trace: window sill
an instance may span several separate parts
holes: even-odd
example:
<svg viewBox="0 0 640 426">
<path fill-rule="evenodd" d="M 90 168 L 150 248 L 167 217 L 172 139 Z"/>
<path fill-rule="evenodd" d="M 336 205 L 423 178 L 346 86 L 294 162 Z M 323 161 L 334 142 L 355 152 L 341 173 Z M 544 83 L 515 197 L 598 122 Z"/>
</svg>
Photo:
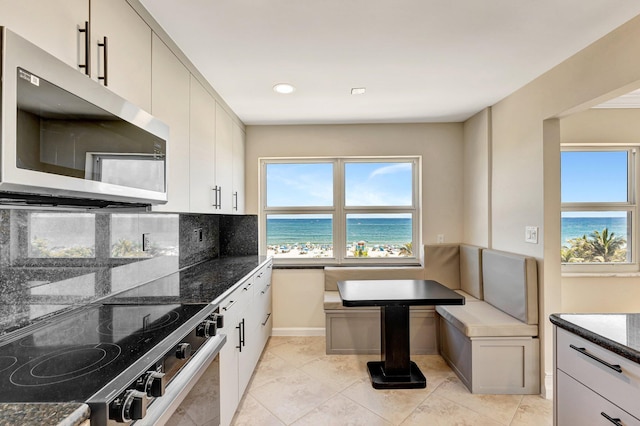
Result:
<svg viewBox="0 0 640 426">
<path fill-rule="evenodd" d="M 596 278 L 600 277 L 601 278 L 605 277 L 612 278 L 629 278 L 640 277 L 640 272 L 573 272 L 569 273 L 562 273 L 561 276 L 563 278 L 589 278 L 593 277 Z"/>
</svg>

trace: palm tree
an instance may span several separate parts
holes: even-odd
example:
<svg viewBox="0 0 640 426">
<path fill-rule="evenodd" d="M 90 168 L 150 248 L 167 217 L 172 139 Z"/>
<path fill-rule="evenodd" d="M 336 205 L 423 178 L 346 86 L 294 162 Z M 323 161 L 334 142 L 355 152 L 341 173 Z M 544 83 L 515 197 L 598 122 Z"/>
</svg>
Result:
<svg viewBox="0 0 640 426">
<path fill-rule="evenodd" d="M 581 237 L 578 237 L 568 240 L 569 246 L 563 246 L 561 250 L 561 261 L 564 263 L 577 263 L 584 262 L 592 256 L 592 251 L 590 242 L 588 240 L 586 234 Z"/>
<path fill-rule="evenodd" d="M 597 230 L 590 234 L 591 239 L 589 242 L 592 248 L 593 260 L 601 262 L 605 262 L 620 261 L 622 256 L 626 256 L 626 250 L 622 251 L 622 249 L 626 243 L 625 239 L 615 235 L 615 233 L 609 233 L 608 228 L 604 228 L 601 233 Z"/>
</svg>

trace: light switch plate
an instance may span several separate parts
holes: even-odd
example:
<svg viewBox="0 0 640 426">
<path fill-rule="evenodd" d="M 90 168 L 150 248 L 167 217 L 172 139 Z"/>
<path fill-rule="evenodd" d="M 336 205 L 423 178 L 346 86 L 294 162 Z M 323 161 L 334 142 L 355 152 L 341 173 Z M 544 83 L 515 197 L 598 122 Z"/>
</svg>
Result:
<svg viewBox="0 0 640 426">
<path fill-rule="evenodd" d="M 526 226 L 525 233 L 525 242 L 530 243 L 537 244 L 538 242 L 538 227 L 536 226 Z"/>
</svg>

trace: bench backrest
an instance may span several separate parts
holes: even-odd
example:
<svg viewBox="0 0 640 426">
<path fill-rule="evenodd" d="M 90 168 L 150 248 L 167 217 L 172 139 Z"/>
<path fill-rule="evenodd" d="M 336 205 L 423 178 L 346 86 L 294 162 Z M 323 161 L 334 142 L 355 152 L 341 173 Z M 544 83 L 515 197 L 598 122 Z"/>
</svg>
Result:
<svg viewBox="0 0 640 426">
<path fill-rule="evenodd" d="M 423 270 L 422 266 L 412 267 L 330 267 L 328 266 L 324 268 L 325 278 L 325 291 L 337 291 L 337 282 L 347 280 L 365 280 L 388 279 L 423 279 Z"/>
<path fill-rule="evenodd" d="M 535 258 L 526 256 L 488 249 L 484 249 L 482 253 L 482 265 L 484 300 L 504 312 L 528 324 L 538 324 L 538 293 L 537 264 Z"/>
<path fill-rule="evenodd" d="M 429 279 L 437 281 L 446 286 L 452 289 L 460 289 L 473 296 L 479 299 L 483 299 L 482 270 L 482 264 L 481 260 L 482 248 L 475 246 L 464 244 L 436 244 L 436 245 L 424 245 L 424 258 L 425 272 L 424 279 Z"/>
</svg>

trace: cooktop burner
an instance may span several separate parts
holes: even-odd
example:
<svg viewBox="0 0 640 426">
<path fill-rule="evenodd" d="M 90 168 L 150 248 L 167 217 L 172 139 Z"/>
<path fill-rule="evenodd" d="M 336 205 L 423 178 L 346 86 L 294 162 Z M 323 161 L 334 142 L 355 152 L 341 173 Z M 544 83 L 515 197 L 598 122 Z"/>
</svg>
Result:
<svg viewBox="0 0 640 426">
<path fill-rule="evenodd" d="M 100 305 L 90 306 L 40 328 L 26 336 L 12 340 L 0 346 L 0 402 L 48 402 L 85 401 L 147 352 L 156 346 L 207 305 L 203 304 L 170 304 L 166 305 Z"/>
</svg>

